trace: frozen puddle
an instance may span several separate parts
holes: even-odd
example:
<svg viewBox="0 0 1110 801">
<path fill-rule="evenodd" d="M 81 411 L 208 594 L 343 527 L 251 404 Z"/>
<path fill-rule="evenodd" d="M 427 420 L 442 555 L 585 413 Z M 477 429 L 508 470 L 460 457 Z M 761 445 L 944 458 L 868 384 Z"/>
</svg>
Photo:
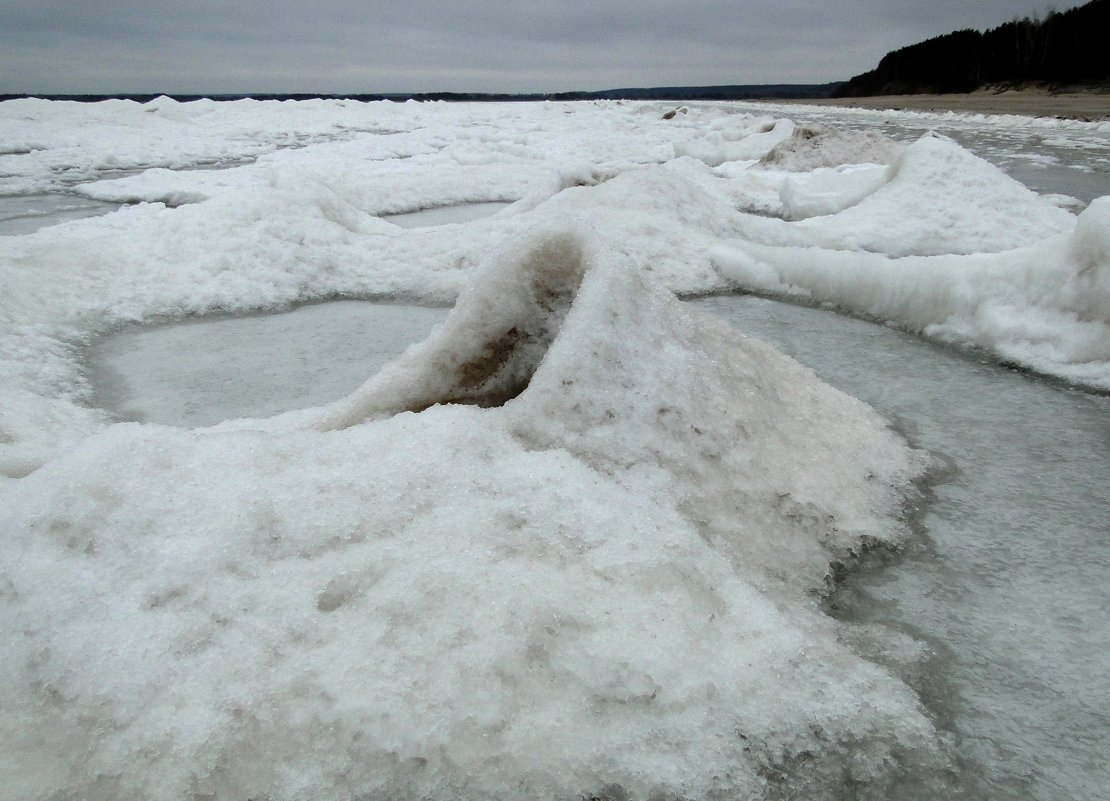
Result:
<svg viewBox="0 0 1110 801">
<path fill-rule="evenodd" d="M 424 228 L 456 223 L 465 223 L 491 216 L 509 205 L 509 202 L 481 202 L 435 207 L 411 212 L 388 215 L 382 215 L 382 219 L 404 228 Z"/>
<path fill-rule="evenodd" d="M 64 222 L 108 213 L 119 208 L 121 204 L 96 200 L 68 194 L 38 194 L 34 195 L 0 196 L 0 235 L 19 235 L 32 233 L 43 228 Z"/>
<path fill-rule="evenodd" d="M 865 627 L 878 623 L 926 643 L 928 657 L 894 666 L 919 692 L 941 726 L 957 734 L 956 749 L 964 764 L 961 798 L 988 799 L 1105 799 L 1110 782 L 1110 617 L 1110 493 L 1110 398 L 1082 393 L 1013 373 L 886 328 L 822 311 L 751 297 L 728 296 L 695 301 L 695 305 L 768 342 L 813 368 L 824 381 L 862 399 L 897 421 L 918 445 L 949 459 L 954 472 L 935 488 L 935 498 L 924 517 L 926 541 L 886 568 L 857 574 L 835 598 L 841 617 Z M 897 646 L 880 637 L 863 648 L 880 661 L 889 661 Z"/>
<path fill-rule="evenodd" d="M 422 340 L 447 313 L 448 309 L 359 301 L 339 301 L 305 306 L 286 313 L 213 320 L 203 320 L 115 333 L 95 345 L 89 353 L 90 374 L 97 402 L 125 419 L 187 427 L 208 426 L 226 419 L 269 416 L 280 412 L 319 405 L 347 395 L 410 344 Z"/>
</svg>

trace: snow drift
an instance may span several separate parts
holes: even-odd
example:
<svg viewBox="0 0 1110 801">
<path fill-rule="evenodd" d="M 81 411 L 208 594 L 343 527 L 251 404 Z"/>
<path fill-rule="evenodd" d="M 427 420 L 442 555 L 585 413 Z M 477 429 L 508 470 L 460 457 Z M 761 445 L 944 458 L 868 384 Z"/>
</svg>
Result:
<svg viewBox="0 0 1110 801">
<path fill-rule="evenodd" d="M 580 230 L 545 232 L 481 269 L 441 328 L 343 402 L 236 430 L 187 431 L 129 424 L 112 427 L 17 483 L 5 496 L 8 558 L 0 574 L 3 626 L 14 633 L 3 666 L 1 727 L 11 766 L 0 794 L 12 798 L 409 797 L 551 798 L 600 793 L 633 797 L 824 795 L 847 786 L 878 796 L 905 771 L 939 757 L 934 735 L 908 687 L 845 648 L 811 591 L 825 587 L 831 566 L 869 543 L 899 540 L 902 496 L 923 463 L 868 407 L 820 383 L 807 368 L 681 305 Z"/>
<path fill-rule="evenodd" d="M 716 248 L 713 256 L 721 274 L 748 288 L 816 299 L 950 341 L 975 344 L 1023 365 L 1082 384 L 1110 388 L 1110 197 L 1094 201 L 1079 217 L 1074 231 L 1022 248 L 991 254 L 889 257 L 878 254 L 795 247 L 776 247 L 738 241 Z"/>
</svg>

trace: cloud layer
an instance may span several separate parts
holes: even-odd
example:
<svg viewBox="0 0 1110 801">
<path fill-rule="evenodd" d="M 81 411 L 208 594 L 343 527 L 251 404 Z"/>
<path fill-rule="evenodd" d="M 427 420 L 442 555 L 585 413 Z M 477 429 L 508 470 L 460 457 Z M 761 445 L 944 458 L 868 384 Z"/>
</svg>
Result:
<svg viewBox="0 0 1110 801">
<path fill-rule="evenodd" d="M 984 0 L 970 5 L 962 0 L 893 0 L 879 5 L 867 0 L 843 0 L 835 5 L 815 0 L 693 0 L 681 4 L 668 0 L 642 0 L 634 5 L 605 0 L 529 4 L 509 1 L 410 0 L 404 3 L 315 0 L 299 4 L 244 0 L 233 5 L 211 0 L 106 0 L 80 4 L 67 0 L 0 0 L 0 92 L 87 93 L 136 92 L 279 92 L 550 91 L 636 86 L 822 82 L 843 79 L 872 67 L 887 50 L 959 28 L 993 26 L 1040 9 L 1028 0 Z"/>
</svg>

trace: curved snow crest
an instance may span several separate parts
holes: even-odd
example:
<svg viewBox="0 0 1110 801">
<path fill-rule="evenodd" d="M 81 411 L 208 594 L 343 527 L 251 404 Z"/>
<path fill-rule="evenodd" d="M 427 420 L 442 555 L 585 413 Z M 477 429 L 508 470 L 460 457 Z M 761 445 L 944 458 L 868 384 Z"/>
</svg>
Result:
<svg viewBox="0 0 1110 801">
<path fill-rule="evenodd" d="M 778 143 L 758 161 L 759 166 L 793 172 L 803 172 L 852 164 L 890 164 L 903 152 L 904 146 L 880 132 L 844 130 L 825 125 L 805 125 L 796 127 L 790 137 Z"/>
<path fill-rule="evenodd" d="M 722 275 L 749 289 L 793 295 L 831 302 L 851 311 L 894 322 L 910 330 L 961 344 L 983 347 L 1019 365 L 1084 386 L 1110 390 L 1110 197 L 1098 198 L 1076 219 L 1071 231 L 1022 248 L 996 253 L 891 258 L 878 254 L 761 245 L 737 240 L 713 250 L 714 261 Z"/>
<path fill-rule="evenodd" d="M 889 167 L 875 164 L 841 166 L 837 168 L 818 168 L 805 175 L 788 177 L 782 184 L 779 192 L 782 218 L 793 221 L 838 213 L 860 202 L 890 181 L 891 171 Z"/>
<path fill-rule="evenodd" d="M 791 178 L 783 187 L 786 214 L 809 217 L 790 224 L 781 220 L 753 218 L 744 222 L 744 231 L 753 241 L 776 245 L 812 247 L 838 251 L 865 251 L 897 257 L 997 252 L 1035 243 L 1068 230 L 1074 225 L 1074 216 L 1006 175 L 998 168 L 945 137 L 932 134 L 921 137 L 896 156 L 885 174 L 885 182 L 876 176 L 852 172 L 838 174 L 816 173 L 804 179 Z M 809 182 L 826 194 L 828 215 L 808 216 L 822 211 L 820 202 L 811 203 L 805 191 Z M 800 208 L 793 208 L 795 187 L 800 189 Z"/>
<path fill-rule="evenodd" d="M 759 160 L 794 133 L 795 125 L 791 120 L 749 115 L 730 115 L 710 123 L 708 131 L 698 131 L 697 136 L 674 144 L 675 157 L 691 156 L 714 168 L 726 162 Z"/>
<path fill-rule="evenodd" d="M 349 397 L 325 408 L 321 413 L 311 412 L 313 429 L 325 430 L 348 427 L 364 420 L 408 411 L 419 412 L 437 403 L 465 403 L 485 407 L 501 405 L 523 392 L 554 338 L 578 290 L 585 270 L 582 240 L 568 233 L 551 233 L 529 243 L 524 251 L 515 250 L 475 276 L 461 292 L 451 315 L 422 343 L 412 347 Z M 289 419 L 296 419 L 303 413 L 294 413 Z"/>
<path fill-rule="evenodd" d="M 891 472 L 889 467 L 869 469 L 868 474 L 888 476 L 860 495 L 837 483 L 837 475 L 859 477 L 850 465 L 861 450 L 898 452 L 897 440 L 865 405 L 820 383 L 811 371 L 759 341 L 737 335 L 730 327 L 688 311 L 668 292 L 611 252 L 601 237 L 578 228 L 542 230 L 480 271 L 464 289 L 449 317 L 422 343 L 415 345 L 348 397 L 321 409 L 292 413 L 274 420 L 329 431 L 404 412 L 420 412 L 435 404 L 462 403 L 485 407 L 506 406 L 518 435 L 568 449 L 598 467 L 617 472 L 636 464 L 663 461 L 680 474 L 706 529 L 729 526 L 712 520 L 707 510 L 739 500 L 693 500 L 771 479 L 766 486 L 794 487 L 806 480 L 805 499 L 819 498 L 820 509 L 841 508 L 822 536 L 822 546 L 804 558 L 797 551 L 776 572 L 782 577 L 792 569 L 795 583 L 823 573 L 831 551 L 841 557 L 865 540 L 894 541 L 888 520 L 898 512 L 889 487 L 906 484 L 921 465 L 912 458 Z M 811 475 L 797 468 L 784 443 L 792 437 L 811 458 L 840 466 Z M 737 465 L 722 459 L 742 445 L 758 448 L 782 430 L 781 452 L 748 453 Z M 843 439 L 840 425 L 858 414 L 872 429 L 855 421 L 857 441 Z M 636 437 L 623 437 L 620 420 L 636 426 Z M 729 466 L 745 473 L 742 480 L 729 471 Z M 676 438 L 685 444 L 673 454 Z"/>
<path fill-rule="evenodd" d="M 587 231 L 544 232 L 481 269 L 439 331 L 341 404 L 264 432 L 116 425 L 4 490 L 9 539 L 0 573 L 0 616 L 7 631 L 21 632 L 0 664 L 0 738 L 11 757 L 0 795 L 22 799 L 252 797 L 288 798 L 563 798 L 613 791 L 637 799 L 712 795 L 825 797 L 850 785 L 857 797 L 882 796 L 899 774 L 940 760 L 933 730 L 907 686 L 849 651 L 813 596 L 834 561 L 868 539 L 897 540 L 900 494 L 922 465 L 868 407 L 824 385 L 797 363 L 690 310 L 625 264 Z"/>
</svg>

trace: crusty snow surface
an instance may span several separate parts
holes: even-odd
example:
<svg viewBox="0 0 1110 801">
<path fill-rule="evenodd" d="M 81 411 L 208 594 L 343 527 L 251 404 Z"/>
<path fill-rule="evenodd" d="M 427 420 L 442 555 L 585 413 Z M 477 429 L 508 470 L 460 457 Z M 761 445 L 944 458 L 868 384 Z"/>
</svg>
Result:
<svg viewBox="0 0 1110 801">
<path fill-rule="evenodd" d="M 945 138 L 930 135 L 908 145 L 705 105 L 665 118 L 654 104 L 177 103 L 163 98 L 148 104 L 1 103 L 0 192 L 69 192 L 130 205 L 115 213 L 0 239 L 0 491 L 5 547 L 0 569 L 0 618 L 7 633 L 0 688 L 1 797 L 27 799 L 360 798 L 733 797 L 884 797 L 908 775 L 943 774 L 946 750 L 907 685 L 845 647 L 819 599 L 837 565 L 872 546 L 906 537 L 902 509 L 927 463 L 866 406 L 825 385 L 792 360 L 680 304 L 673 295 L 742 288 L 827 302 L 1079 383 L 1110 389 L 1110 200 L 1098 199 L 1076 217 Z M 231 420 L 203 430 L 120 423 L 91 405 L 81 352 L 92 339 L 125 324 L 213 312 L 259 311 L 337 295 L 455 303 L 447 320 L 346 398 L 264 420 Z M 464 224 L 404 230 L 381 216 L 435 206 L 512 200 L 494 216 Z M 183 169 L 222 161 L 224 170 Z"/>
</svg>

